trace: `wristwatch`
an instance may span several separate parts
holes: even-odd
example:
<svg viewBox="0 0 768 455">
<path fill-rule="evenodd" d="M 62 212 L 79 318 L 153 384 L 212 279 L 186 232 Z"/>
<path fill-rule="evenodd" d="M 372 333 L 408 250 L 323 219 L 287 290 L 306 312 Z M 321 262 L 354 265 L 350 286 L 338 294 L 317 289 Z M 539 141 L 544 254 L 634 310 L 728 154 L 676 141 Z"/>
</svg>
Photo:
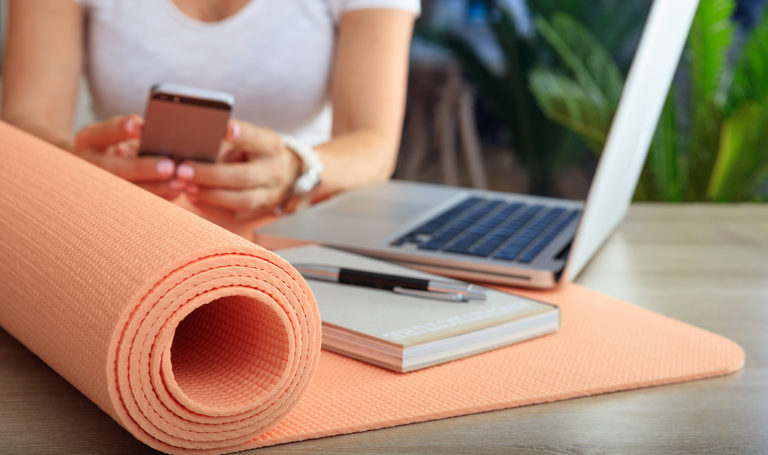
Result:
<svg viewBox="0 0 768 455">
<path fill-rule="evenodd" d="M 301 162 L 301 173 L 293 183 L 292 194 L 279 206 L 275 210 L 276 213 L 290 213 L 304 208 L 308 206 L 314 193 L 320 185 L 322 174 L 324 167 L 318 155 L 313 148 L 296 138 L 288 135 L 281 134 L 280 136 L 284 144 L 293 152 L 298 156 Z"/>
</svg>

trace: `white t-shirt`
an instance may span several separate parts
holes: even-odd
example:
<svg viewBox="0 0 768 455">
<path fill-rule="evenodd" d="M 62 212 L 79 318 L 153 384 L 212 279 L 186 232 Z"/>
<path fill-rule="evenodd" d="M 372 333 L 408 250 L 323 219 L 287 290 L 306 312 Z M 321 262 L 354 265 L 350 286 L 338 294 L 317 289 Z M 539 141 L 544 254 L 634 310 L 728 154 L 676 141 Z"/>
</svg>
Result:
<svg viewBox="0 0 768 455">
<path fill-rule="evenodd" d="M 122 114 L 143 114 L 150 86 L 157 83 L 174 83 L 225 91 L 235 95 L 234 117 L 296 136 L 312 145 L 329 140 L 331 128 L 331 107 L 329 101 L 329 80 L 338 20 L 345 11 L 370 8 L 404 9 L 419 14 L 420 0 L 252 0 L 233 16 L 219 22 L 207 23 L 192 19 L 176 7 L 172 0 L 78 0 L 87 10 L 86 48 L 87 52 L 86 69 L 95 116 L 100 119 Z"/>
</svg>

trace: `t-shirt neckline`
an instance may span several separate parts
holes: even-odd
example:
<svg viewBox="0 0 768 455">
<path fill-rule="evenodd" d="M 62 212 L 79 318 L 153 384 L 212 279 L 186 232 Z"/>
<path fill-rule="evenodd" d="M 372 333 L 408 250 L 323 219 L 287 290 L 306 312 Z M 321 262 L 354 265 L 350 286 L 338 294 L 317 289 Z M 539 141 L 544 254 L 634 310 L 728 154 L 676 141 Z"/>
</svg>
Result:
<svg viewBox="0 0 768 455">
<path fill-rule="evenodd" d="M 233 14 L 221 20 L 210 22 L 199 20 L 191 17 L 184 12 L 171 0 L 162 0 L 172 16 L 180 22 L 186 25 L 202 29 L 216 29 L 231 25 L 246 20 L 248 10 L 253 8 L 261 0 L 250 0 L 241 8 Z"/>
</svg>

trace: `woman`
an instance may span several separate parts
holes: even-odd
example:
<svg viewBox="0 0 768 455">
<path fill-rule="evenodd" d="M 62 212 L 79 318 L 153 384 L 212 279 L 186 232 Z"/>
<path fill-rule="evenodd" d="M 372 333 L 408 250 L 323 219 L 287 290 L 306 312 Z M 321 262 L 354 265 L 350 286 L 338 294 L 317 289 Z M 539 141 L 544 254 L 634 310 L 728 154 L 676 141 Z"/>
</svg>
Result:
<svg viewBox="0 0 768 455">
<path fill-rule="evenodd" d="M 9 27 L 3 71 L 2 119 L 76 154 L 169 200 L 183 194 L 202 211 L 227 218 L 250 218 L 292 205 L 294 183 L 303 170 L 304 163 L 277 133 L 289 134 L 314 147 L 324 167 L 316 200 L 363 183 L 388 179 L 394 169 L 404 108 L 408 50 L 415 15 L 419 12 L 418 0 L 71 0 L 10 0 Z M 161 81 L 226 91 L 236 96 L 235 109 L 226 140 L 241 161 L 209 164 L 136 156 L 145 100 L 150 86 Z M 87 77 L 98 121 L 71 135 L 78 83 L 83 72 Z"/>
</svg>

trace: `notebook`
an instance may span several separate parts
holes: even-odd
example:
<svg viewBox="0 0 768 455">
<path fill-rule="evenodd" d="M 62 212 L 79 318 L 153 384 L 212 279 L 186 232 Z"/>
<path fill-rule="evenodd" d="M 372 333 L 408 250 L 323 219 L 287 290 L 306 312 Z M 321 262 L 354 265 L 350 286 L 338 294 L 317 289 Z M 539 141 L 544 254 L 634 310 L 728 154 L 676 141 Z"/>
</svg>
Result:
<svg viewBox="0 0 768 455">
<path fill-rule="evenodd" d="M 559 307 L 509 293 L 487 289 L 485 300 L 474 300 L 459 302 L 397 294 L 392 291 L 309 279 L 307 282 L 315 295 L 322 321 L 323 348 L 395 371 L 404 372 L 420 369 L 526 340 L 556 331 L 560 324 Z M 303 246 L 276 251 L 279 255 L 293 264 L 312 263 L 419 278 L 446 280 L 445 278 L 352 253 L 321 246 Z"/>
<path fill-rule="evenodd" d="M 694 0 L 655 0 L 651 6 L 586 202 L 400 181 L 369 185 L 354 189 L 304 211 L 258 229 L 255 234 L 256 243 L 267 246 L 298 242 L 316 243 L 383 258 L 428 271 L 462 279 L 538 288 L 551 288 L 576 276 L 622 219 L 631 200 L 665 99 L 698 2 Z"/>
</svg>

